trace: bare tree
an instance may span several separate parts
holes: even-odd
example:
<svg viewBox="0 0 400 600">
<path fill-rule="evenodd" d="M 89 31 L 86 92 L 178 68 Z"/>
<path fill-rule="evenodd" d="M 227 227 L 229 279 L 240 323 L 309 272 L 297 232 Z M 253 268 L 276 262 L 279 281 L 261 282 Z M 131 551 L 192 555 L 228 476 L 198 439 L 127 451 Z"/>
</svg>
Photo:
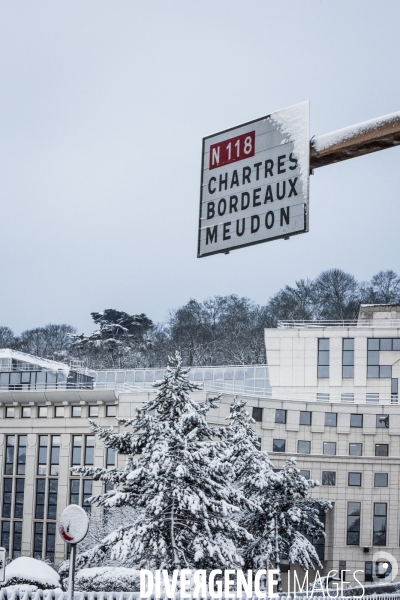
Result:
<svg viewBox="0 0 400 600">
<path fill-rule="evenodd" d="M 383 304 L 394 304 L 400 302 L 400 277 L 392 270 L 387 270 L 385 271 L 381 271 L 373 276 L 370 283 L 363 284 L 362 289 L 362 299 L 364 303 Z"/>
</svg>

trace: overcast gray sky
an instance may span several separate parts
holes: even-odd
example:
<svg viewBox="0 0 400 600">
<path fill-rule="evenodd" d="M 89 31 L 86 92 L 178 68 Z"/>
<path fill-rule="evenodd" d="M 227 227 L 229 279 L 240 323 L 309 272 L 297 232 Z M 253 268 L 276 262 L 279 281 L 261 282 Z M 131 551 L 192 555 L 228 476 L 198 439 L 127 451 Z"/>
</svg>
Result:
<svg viewBox="0 0 400 600">
<path fill-rule="evenodd" d="M 0 1 L 0 95 L 1 267 L 0 324 L 12 327 L 15 332 L 52 322 L 68 322 L 89 333 L 93 328 L 89 312 L 111 307 L 131 313 L 145 312 L 152 320 L 164 320 L 168 311 L 196 298 L 235 293 L 263 303 L 284 284 L 316 276 L 323 270 L 338 266 L 364 281 L 381 269 L 399 270 L 400 178 L 400 147 L 316 170 L 310 181 L 310 233 L 201 259 L 196 259 L 202 137 L 305 100 L 310 100 L 310 135 L 318 135 L 400 109 L 399 37 L 400 2 L 387 0 L 169 0 Z"/>
</svg>

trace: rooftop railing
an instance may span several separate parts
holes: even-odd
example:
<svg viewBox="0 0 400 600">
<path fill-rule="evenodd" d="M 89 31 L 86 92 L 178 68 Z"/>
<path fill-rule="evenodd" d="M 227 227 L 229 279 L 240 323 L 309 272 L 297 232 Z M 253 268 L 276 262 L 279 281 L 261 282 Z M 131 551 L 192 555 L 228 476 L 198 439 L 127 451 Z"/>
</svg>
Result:
<svg viewBox="0 0 400 600">
<path fill-rule="evenodd" d="M 277 326 L 279 329 L 300 328 L 332 328 L 336 327 L 347 328 L 351 328 L 355 327 L 362 328 L 400 328 L 400 318 L 396 319 L 372 319 L 336 320 L 279 320 Z"/>
</svg>

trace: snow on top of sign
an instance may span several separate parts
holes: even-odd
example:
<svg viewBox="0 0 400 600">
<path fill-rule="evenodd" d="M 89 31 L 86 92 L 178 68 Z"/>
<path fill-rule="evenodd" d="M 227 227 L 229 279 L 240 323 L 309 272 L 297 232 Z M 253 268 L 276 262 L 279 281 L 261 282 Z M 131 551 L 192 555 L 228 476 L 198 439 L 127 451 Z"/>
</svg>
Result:
<svg viewBox="0 0 400 600">
<path fill-rule="evenodd" d="M 293 142 L 295 155 L 298 160 L 299 169 L 304 193 L 307 194 L 308 187 L 310 162 L 309 161 L 309 120 L 308 116 L 309 112 L 309 102 L 307 101 L 293 106 L 278 112 L 271 115 L 271 119 L 277 126 L 283 135 L 288 137 L 280 143 Z"/>
<path fill-rule="evenodd" d="M 88 528 L 88 518 L 86 513 L 79 505 L 71 504 L 65 508 L 60 518 L 59 525 L 59 530 L 62 537 L 67 541 L 71 543 L 77 543 L 83 539 L 86 536 Z"/>
<path fill-rule="evenodd" d="M 20 557 L 17 558 L 7 565 L 5 570 L 6 582 L 16 579 L 26 580 L 37 583 L 44 587 L 48 586 L 55 587 L 60 587 L 59 574 L 51 567 L 42 561 L 28 557 Z"/>
<path fill-rule="evenodd" d="M 392 121 L 400 119 L 400 112 L 396 112 L 380 117 L 362 122 L 358 124 L 337 130 L 318 137 L 314 138 L 312 142 L 313 146 L 316 151 L 321 151 L 355 136 L 375 129 L 386 123 L 388 124 Z"/>
</svg>

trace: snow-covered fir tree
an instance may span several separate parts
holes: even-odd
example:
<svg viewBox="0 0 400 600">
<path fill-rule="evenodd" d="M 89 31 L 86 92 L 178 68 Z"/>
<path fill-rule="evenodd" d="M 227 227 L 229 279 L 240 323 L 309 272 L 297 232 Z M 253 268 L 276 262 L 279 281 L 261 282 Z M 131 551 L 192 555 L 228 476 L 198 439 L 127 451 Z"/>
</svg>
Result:
<svg viewBox="0 0 400 600">
<path fill-rule="evenodd" d="M 209 426 L 205 418 L 210 408 L 216 406 L 216 399 L 209 398 L 201 404 L 190 399 L 190 392 L 200 388 L 188 380 L 188 369 L 183 367 L 180 355 L 176 354 L 169 362 L 163 381 L 154 385 L 158 390 L 155 397 L 136 410 L 136 416 L 130 420 L 118 420 L 132 429 L 121 434 L 114 434 L 112 429 L 102 429 L 92 422 L 90 427 L 104 442 L 106 446 L 127 457 L 124 468 L 107 469 L 86 467 L 74 468 L 74 472 L 116 485 L 115 489 L 93 498 L 93 502 L 108 508 L 129 506 L 137 511 L 137 517 L 118 528 L 91 549 L 79 555 L 77 561 L 78 568 L 98 565 L 108 555 L 126 565 L 170 570 L 183 568 L 204 569 L 241 567 L 242 560 L 237 548 L 252 538 L 234 517 L 239 512 L 242 501 L 241 493 L 233 486 L 234 472 L 228 456 L 228 442 L 222 429 Z"/>
<path fill-rule="evenodd" d="M 309 538 L 325 537 L 323 525 L 318 518 L 320 510 L 327 511 L 330 507 L 329 502 L 311 499 L 309 495 L 310 490 L 318 484 L 301 476 L 294 459 L 288 460 L 280 472 L 275 472 L 267 454 L 261 451 L 259 442 L 253 427 L 254 421 L 245 408 L 247 402 L 235 398 L 228 420 L 229 420 L 228 437 L 231 442 L 230 455 L 235 470 L 237 485 L 248 501 L 248 505 L 242 510 L 240 522 L 253 536 L 254 540 L 246 543 L 242 550 L 247 568 L 257 569 L 270 568 L 272 564 L 280 571 L 281 557 L 288 558 L 290 563 L 297 564 L 304 569 L 314 568 L 314 564 L 321 566 L 316 550 Z M 279 574 L 279 588 L 281 588 L 281 578 Z"/>
</svg>

